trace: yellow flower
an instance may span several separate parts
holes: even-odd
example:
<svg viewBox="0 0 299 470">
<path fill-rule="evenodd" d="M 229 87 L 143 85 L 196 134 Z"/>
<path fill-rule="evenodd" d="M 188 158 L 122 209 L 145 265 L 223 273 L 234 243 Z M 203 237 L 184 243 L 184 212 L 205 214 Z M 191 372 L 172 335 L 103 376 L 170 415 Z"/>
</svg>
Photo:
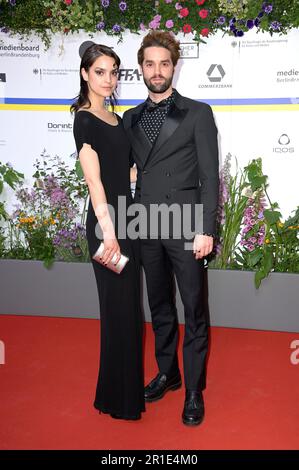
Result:
<svg viewBox="0 0 299 470">
<path fill-rule="evenodd" d="M 277 224 L 281 229 L 284 225 L 284 223 L 280 222 L 278 222 Z"/>
<path fill-rule="evenodd" d="M 266 239 L 265 242 L 267 244 L 271 243 L 270 242 L 270 239 Z"/>
</svg>

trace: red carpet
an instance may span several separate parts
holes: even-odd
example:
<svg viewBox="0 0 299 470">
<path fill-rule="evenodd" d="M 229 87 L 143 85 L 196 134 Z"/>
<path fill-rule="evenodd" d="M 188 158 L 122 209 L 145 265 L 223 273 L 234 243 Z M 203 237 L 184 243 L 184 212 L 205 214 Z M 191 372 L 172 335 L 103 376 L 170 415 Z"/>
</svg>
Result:
<svg viewBox="0 0 299 470">
<path fill-rule="evenodd" d="M 184 389 L 169 393 L 159 402 L 147 405 L 147 411 L 140 422 L 116 421 L 105 415 L 100 416 L 92 407 L 98 369 L 99 333 L 99 322 L 95 320 L 9 316 L 0 316 L 0 340 L 5 343 L 6 362 L 0 367 L 0 449 L 228 449 L 299 449 L 299 408 L 298 404 L 299 376 L 299 367 L 290 363 L 290 344 L 295 339 L 299 340 L 299 334 L 216 328 L 211 329 L 211 347 L 208 365 L 208 384 L 205 392 L 206 416 L 202 425 L 195 428 L 185 428 L 180 419 L 184 396 Z M 145 373 L 147 382 L 156 373 L 151 325 L 147 323 Z"/>
</svg>

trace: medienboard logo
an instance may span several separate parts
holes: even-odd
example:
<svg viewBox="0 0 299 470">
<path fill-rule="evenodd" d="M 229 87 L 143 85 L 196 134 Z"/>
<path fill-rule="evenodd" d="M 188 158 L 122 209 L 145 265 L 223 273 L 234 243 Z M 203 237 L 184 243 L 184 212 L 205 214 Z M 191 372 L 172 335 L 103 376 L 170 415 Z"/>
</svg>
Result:
<svg viewBox="0 0 299 470">
<path fill-rule="evenodd" d="M 8 57 L 16 58 L 14 57 L 25 58 L 40 58 L 40 45 L 33 45 L 25 44 L 21 43 L 17 45 L 15 44 L 6 44 L 0 43 L 0 56 L 10 58 Z"/>
<path fill-rule="evenodd" d="M 4 73 L 0 73 L 0 82 L 6 82 L 6 74 Z"/>
<path fill-rule="evenodd" d="M 280 70 L 276 72 L 276 79 L 278 83 L 283 83 L 283 82 L 287 83 L 294 82 L 299 82 L 299 70 L 297 70 L 293 68 L 292 68 L 288 70 Z"/>
<path fill-rule="evenodd" d="M 294 147 L 290 146 L 291 140 L 288 134 L 285 133 L 281 134 L 278 140 L 278 144 L 280 145 L 273 148 L 273 153 L 280 154 L 289 154 L 294 153 Z"/>
</svg>

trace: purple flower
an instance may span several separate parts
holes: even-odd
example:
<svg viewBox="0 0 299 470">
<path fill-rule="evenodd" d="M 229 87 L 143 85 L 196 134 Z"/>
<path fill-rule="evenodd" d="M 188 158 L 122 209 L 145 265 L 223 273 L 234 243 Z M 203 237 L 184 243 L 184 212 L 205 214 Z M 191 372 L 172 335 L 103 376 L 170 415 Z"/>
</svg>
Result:
<svg viewBox="0 0 299 470">
<path fill-rule="evenodd" d="M 127 9 L 127 5 L 125 1 L 121 1 L 119 4 L 119 9 L 123 12 Z"/>
<path fill-rule="evenodd" d="M 270 4 L 268 5 L 264 8 L 264 10 L 266 14 L 270 14 L 272 12 L 273 8 L 274 7 Z"/>
<path fill-rule="evenodd" d="M 251 244 L 247 244 L 247 248 L 251 253 L 253 251 L 255 247 L 253 247 L 255 246 Z"/>
<path fill-rule="evenodd" d="M 179 5 L 181 4 L 177 2 L 175 5 L 175 9 L 177 10 L 181 10 L 182 9 L 182 5 Z"/>
<path fill-rule="evenodd" d="M 170 4 L 168 3 L 172 3 L 173 0 L 165 0 L 165 3 Z"/>
<path fill-rule="evenodd" d="M 110 4 L 110 1 L 108 0 L 101 0 L 102 5 L 104 8 L 108 8 Z"/>
<path fill-rule="evenodd" d="M 240 37 L 244 36 L 244 32 L 241 30 L 237 30 L 236 33 L 237 36 Z"/>
<path fill-rule="evenodd" d="M 271 21 L 270 28 L 276 31 L 278 31 L 281 27 L 281 23 L 280 23 L 277 21 L 273 21 L 272 23 Z"/>
<path fill-rule="evenodd" d="M 262 10 L 257 16 L 258 18 L 262 18 L 264 16 L 264 12 Z"/>
<path fill-rule="evenodd" d="M 99 31 L 104 29 L 105 27 L 105 23 L 102 21 L 101 21 L 96 25 L 96 29 L 99 30 Z"/>
<path fill-rule="evenodd" d="M 149 27 L 152 29 L 158 29 L 160 27 L 161 15 L 155 15 L 155 16 L 151 22 L 149 23 Z"/>
<path fill-rule="evenodd" d="M 254 23 L 255 26 L 258 27 L 260 23 L 260 19 L 259 18 L 255 18 Z"/>
<path fill-rule="evenodd" d="M 140 30 L 145 31 L 146 31 L 146 28 L 144 24 L 142 23 L 141 22 L 139 26 Z"/>
<path fill-rule="evenodd" d="M 216 20 L 218 24 L 223 25 L 225 23 L 226 19 L 224 16 L 219 16 L 221 17 L 217 18 L 217 20 Z"/>
<path fill-rule="evenodd" d="M 254 21 L 252 19 L 248 19 L 246 24 L 248 29 L 252 29 L 254 26 Z"/>
<path fill-rule="evenodd" d="M 167 20 L 165 24 L 166 28 L 172 28 L 174 25 L 174 23 L 172 19 L 168 19 L 170 20 Z"/>
<path fill-rule="evenodd" d="M 117 24 L 114 24 L 112 28 L 112 29 L 115 33 L 119 33 L 121 30 L 121 26 Z"/>
<path fill-rule="evenodd" d="M 2 27 L 0 30 L 0 31 L 4 33 L 8 33 L 9 32 L 9 28 L 5 27 Z"/>
<path fill-rule="evenodd" d="M 11 6 L 15 6 L 16 4 L 16 0 L 9 0 L 9 2 Z"/>
</svg>

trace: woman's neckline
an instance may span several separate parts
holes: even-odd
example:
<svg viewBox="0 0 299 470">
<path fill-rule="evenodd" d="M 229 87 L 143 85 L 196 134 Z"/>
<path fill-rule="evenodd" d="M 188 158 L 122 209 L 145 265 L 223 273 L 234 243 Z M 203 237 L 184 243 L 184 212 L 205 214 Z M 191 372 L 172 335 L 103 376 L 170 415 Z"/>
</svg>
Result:
<svg viewBox="0 0 299 470">
<path fill-rule="evenodd" d="M 92 115 L 93 116 L 100 121 L 111 127 L 118 127 L 119 125 L 119 121 L 117 116 L 116 114 L 116 118 L 118 122 L 117 124 L 111 124 L 104 120 L 100 118 L 96 115 L 90 111 L 81 108 L 78 112 L 85 112 Z"/>
</svg>

